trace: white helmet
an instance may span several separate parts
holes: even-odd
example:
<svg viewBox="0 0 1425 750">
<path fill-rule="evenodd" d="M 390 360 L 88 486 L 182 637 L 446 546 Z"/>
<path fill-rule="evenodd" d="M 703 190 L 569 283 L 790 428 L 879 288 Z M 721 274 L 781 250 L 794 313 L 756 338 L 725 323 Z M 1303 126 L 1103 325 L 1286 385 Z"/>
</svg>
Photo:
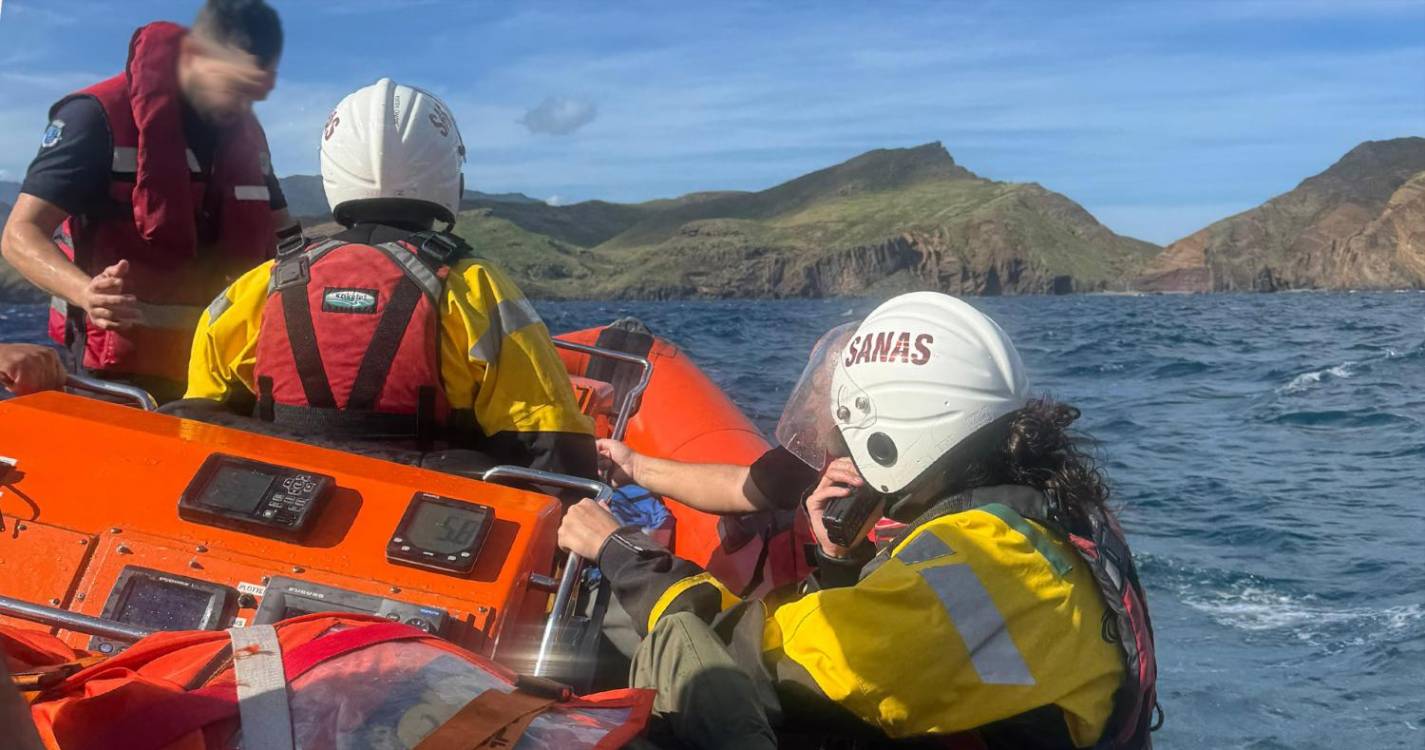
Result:
<svg viewBox="0 0 1425 750">
<path fill-rule="evenodd" d="M 466 155 L 462 138 L 448 107 L 431 93 L 384 78 L 345 97 L 331 113 L 324 129 L 320 150 L 321 170 L 325 192 L 334 216 L 341 222 L 343 207 L 352 202 L 385 199 L 425 202 L 439 208 L 438 218 L 453 224 L 463 192 L 462 167 Z"/>
<path fill-rule="evenodd" d="M 1029 387 L 1022 362 L 1011 340 L 993 320 L 959 299 L 931 291 L 900 295 L 880 305 L 861 323 L 840 353 L 831 379 L 830 412 L 859 471 L 871 486 L 885 494 L 905 490 L 939 459 L 979 429 L 1025 406 Z"/>
</svg>

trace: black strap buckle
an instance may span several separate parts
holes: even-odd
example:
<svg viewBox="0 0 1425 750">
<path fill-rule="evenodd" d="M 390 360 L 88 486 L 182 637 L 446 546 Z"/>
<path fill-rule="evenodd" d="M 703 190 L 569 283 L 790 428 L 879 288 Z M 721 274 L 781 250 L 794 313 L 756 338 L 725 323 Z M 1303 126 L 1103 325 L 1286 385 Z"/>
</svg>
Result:
<svg viewBox="0 0 1425 750">
<path fill-rule="evenodd" d="M 410 242 L 416 245 L 418 255 L 440 266 L 448 266 L 455 259 L 464 253 L 467 247 L 459 238 L 443 232 L 430 231 L 420 233 L 410 238 Z"/>
<path fill-rule="evenodd" d="M 275 258 L 280 262 L 304 251 L 308 243 L 299 228 L 296 233 L 278 239 L 275 255 Z"/>
<path fill-rule="evenodd" d="M 293 286 L 305 285 L 310 282 L 310 260 L 305 254 L 296 256 L 290 256 L 277 262 L 272 272 L 273 276 L 273 291 L 280 291 Z"/>
</svg>

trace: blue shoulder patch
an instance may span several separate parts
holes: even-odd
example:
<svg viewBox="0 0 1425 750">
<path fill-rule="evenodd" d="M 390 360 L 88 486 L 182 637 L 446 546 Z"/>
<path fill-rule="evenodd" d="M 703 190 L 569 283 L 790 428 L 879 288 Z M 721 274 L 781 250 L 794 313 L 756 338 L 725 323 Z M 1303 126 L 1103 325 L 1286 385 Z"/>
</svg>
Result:
<svg viewBox="0 0 1425 750">
<path fill-rule="evenodd" d="M 62 133 L 65 126 L 65 121 L 56 119 L 50 122 L 45 130 L 42 138 L 41 147 L 46 149 L 52 147 L 60 142 L 62 138 Z"/>
</svg>

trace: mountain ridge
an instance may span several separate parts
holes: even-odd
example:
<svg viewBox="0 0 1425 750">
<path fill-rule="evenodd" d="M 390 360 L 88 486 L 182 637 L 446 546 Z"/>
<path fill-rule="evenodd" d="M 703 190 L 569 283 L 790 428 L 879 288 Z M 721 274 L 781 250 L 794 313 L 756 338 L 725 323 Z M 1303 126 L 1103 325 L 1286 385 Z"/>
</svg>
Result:
<svg viewBox="0 0 1425 750">
<path fill-rule="evenodd" d="M 700 192 L 630 204 L 594 200 L 555 206 L 519 193 L 466 191 L 455 228 L 481 255 L 504 266 L 531 296 L 567 299 L 729 297 L 816 297 L 933 289 L 961 295 L 1031 294 L 1094 291 L 1272 291 L 1280 289 L 1425 287 L 1425 138 L 1409 137 L 1360 143 L 1323 170 L 1256 207 L 1225 218 L 1164 247 L 1114 233 L 1074 200 L 1034 182 L 1012 183 L 984 179 L 957 162 L 939 141 L 906 148 L 877 149 L 760 190 Z M 281 179 L 292 213 L 302 218 L 310 237 L 333 232 L 319 176 L 295 175 Z M 8 267 L 0 267 L 0 298 L 43 299 Z M 0 182 L 0 215 L 4 214 L 19 184 Z"/>
<path fill-rule="evenodd" d="M 1425 138 L 1409 137 L 1360 143 L 1321 172 L 1302 180 L 1296 187 L 1253 208 L 1225 218 L 1166 246 L 1158 257 L 1151 261 L 1133 285 L 1140 290 L 1187 292 L 1226 291 L 1273 291 L 1287 289 L 1393 288 L 1425 286 L 1425 276 L 1412 270 L 1417 260 L 1408 243 L 1386 248 L 1379 233 L 1371 244 L 1356 243 L 1355 253 L 1345 252 L 1352 239 L 1380 220 L 1397 193 L 1425 169 Z M 1405 209 L 1396 215 L 1393 233 L 1405 239 L 1425 228 L 1416 226 Z"/>
</svg>

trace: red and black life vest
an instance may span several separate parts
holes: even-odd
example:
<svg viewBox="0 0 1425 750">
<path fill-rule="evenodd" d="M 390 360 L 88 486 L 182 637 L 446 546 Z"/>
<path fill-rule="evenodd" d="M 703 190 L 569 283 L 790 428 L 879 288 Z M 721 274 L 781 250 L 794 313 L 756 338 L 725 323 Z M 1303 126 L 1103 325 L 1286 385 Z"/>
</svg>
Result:
<svg viewBox="0 0 1425 750">
<path fill-rule="evenodd" d="M 258 389 L 258 416 L 264 420 L 334 438 L 367 439 L 416 439 L 428 444 L 447 420 L 449 410 L 440 374 L 439 346 L 440 308 L 449 263 L 469 249 L 457 237 L 428 231 L 401 241 L 365 244 L 329 239 L 279 253 L 272 275 L 257 342 L 254 373 Z"/>
<path fill-rule="evenodd" d="M 249 114 L 220 134 L 211 169 L 205 172 L 186 143 L 177 70 L 178 49 L 186 29 L 163 21 L 138 29 L 133 36 L 125 72 L 60 100 L 50 114 L 75 97 L 90 97 L 101 105 L 112 137 L 113 157 L 109 195 L 111 208 L 100 215 L 71 216 L 62 227 L 60 245 L 81 270 L 93 275 L 123 258 L 131 263 L 125 289 L 138 297 L 143 322 L 125 331 L 103 331 L 89 323 L 82 309 L 71 309 L 57 297 L 52 307 L 48 333 L 59 344 L 74 347 L 82 367 L 100 374 L 151 376 L 178 384 L 185 383 L 193 333 L 203 308 L 237 276 L 274 255 L 275 237 L 266 178 L 271 166 L 265 136 L 256 119 Z"/>
</svg>

